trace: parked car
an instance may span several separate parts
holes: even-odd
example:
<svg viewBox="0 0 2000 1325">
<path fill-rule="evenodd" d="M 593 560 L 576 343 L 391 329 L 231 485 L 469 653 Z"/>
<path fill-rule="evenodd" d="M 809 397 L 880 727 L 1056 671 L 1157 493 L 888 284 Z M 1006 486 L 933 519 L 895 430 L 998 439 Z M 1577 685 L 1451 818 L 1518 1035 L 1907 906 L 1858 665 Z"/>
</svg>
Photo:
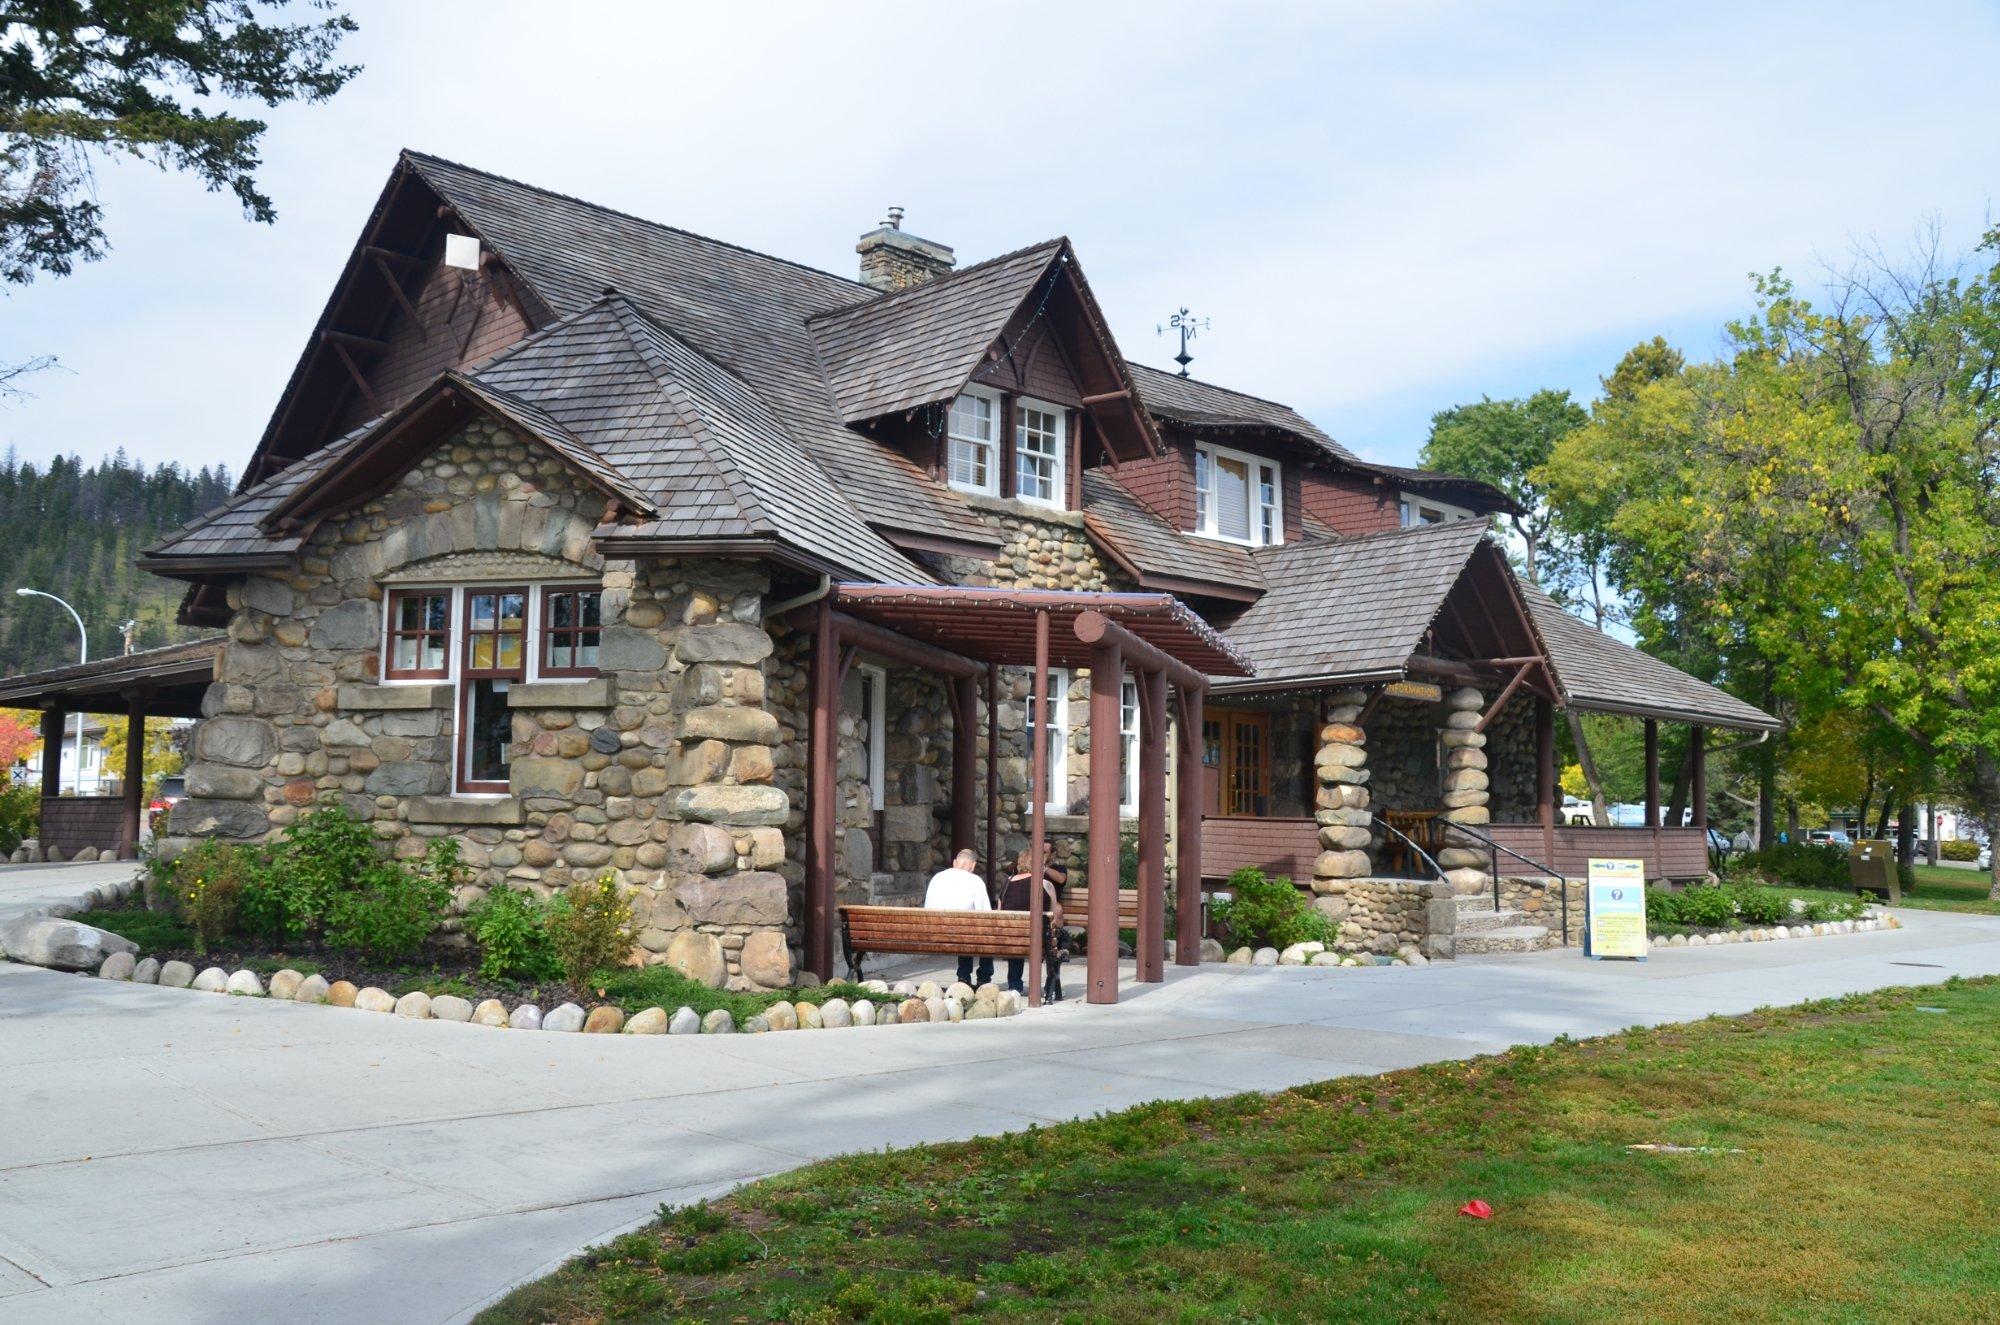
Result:
<svg viewBox="0 0 2000 1325">
<path fill-rule="evenodd" d="M 147 824 L 149 833 L 157 835 L 162 821 L 171 808 L 186 798 L 185 777 L 178 775 L 163 777 L 158 793 L 149 803 Z"/>
<path fill-rule="evenodd" d="M 1811 845 L 1834 846 L 1844 849 L 1850 848 L 1853 844 L 1853 840 L 1845 830 L 1837 829 L 1811 829 L 1806 831 L 1805 840 Z"/>
</svg>

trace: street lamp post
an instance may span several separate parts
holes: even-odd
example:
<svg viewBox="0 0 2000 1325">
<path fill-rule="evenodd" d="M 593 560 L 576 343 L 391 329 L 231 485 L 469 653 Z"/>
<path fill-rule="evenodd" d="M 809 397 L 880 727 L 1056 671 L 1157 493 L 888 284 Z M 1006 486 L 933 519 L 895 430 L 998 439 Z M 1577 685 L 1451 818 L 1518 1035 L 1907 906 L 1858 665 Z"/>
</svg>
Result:
<svg viewBox="0 0 2000 1325">
<path fill-rule="evenodd" d="M 65 608 L 76 622 L 80 638 L 80 664 L 88 662 L 88 645 L 87 632 L 82 619 L 71 604 L 59 596 L 25 587 L 16 590 L 18 596 L 36 596 L 51 599 Z M 83 768 L 83 751 L 85 716 L 79 709 L 76 719 L 77 791 L 81 795 L 81 776 Z M 57 788 L 60 792 L 60 763 L 61 751 L 58 747 L 53 756 L 57 762 Z M 45 749 L 44 758 L 50 757 Z"/>
</svg>

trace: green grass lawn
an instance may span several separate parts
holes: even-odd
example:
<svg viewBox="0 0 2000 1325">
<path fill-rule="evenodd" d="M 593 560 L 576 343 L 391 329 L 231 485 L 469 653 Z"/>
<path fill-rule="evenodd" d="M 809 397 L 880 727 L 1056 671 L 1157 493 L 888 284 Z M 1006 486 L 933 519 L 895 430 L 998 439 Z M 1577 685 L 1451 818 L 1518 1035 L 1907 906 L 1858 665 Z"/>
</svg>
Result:
<svg viewBox="0 0 2000 1325">
<path fill-rule="evenodd" d="M 1990 898 L 1991 878 L 1986 872 L 1919 865 L 1914 866 L 1916 881 L 1914 889 L 1904 892 L 1902 905 L 1913 908 L 1992 914 L 2000 914 L 2000 902 Z M 1793 897 L 1810 899 L 1825 896 L 1827 890 L 1809 889 L 1781 885 L 1777 889 Z"/>
<path fill-rule="evenodd" d="M 1008 1137 L 826 1161 L 685 1211 L 593 1251 L 488 1309 L 482 1325 L 567 1325 L 603 1321 L 1484 1321 L 1845 1322 L 2000 1320 L 2000 981 L 1885 993 L 1370 1077 L 1345 1078 L 1275 1095 L 1161 1104 Z M 1642 1142 L 1714 1147 L 1718 1153 L 1648 1154 L 1626 1149 Z M 1456 1214 L 1474 1196 L 1495 1207 L 1491 1223 Z"/>
</svg>

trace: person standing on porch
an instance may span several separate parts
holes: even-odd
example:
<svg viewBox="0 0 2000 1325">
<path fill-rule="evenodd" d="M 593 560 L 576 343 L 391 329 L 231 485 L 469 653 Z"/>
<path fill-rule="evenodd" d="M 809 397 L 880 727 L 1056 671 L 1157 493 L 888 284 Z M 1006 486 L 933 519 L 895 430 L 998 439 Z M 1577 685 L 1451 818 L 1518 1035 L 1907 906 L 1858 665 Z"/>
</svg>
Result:
<svg viewBox="0 0 2000 1325">
<path fill-rule="evenodd" d="M 951 866 L 936 873 L 928 883 L 924 903 L 924 909 L 990 911 L 992 907 L 985 883 L 976 873 L 977 857 L 971 849 L 962 849 L 955 855 Z M 993 956 L 983 955 L 978 958 L 978 979 L 973 981 L 975 956 L 963 955 L 958 958 L 957 979 L 969 985 L 982 985 L 991 981 L 994 967 Z"/>
</svg>

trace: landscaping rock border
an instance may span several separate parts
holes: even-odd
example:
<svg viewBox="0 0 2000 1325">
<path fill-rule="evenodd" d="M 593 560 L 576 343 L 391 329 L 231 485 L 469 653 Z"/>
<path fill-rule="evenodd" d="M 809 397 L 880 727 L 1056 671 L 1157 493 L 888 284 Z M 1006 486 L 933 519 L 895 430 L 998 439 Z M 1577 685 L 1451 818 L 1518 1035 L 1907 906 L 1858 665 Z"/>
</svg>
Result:
<svg viewBox="0 0 2000 1325">
<path fill-rule="evenodd" d="M 1891 913 L 1875 913 L 1858 920 L 1811 922 L 1752 927 L 1692 934 L 1652 935 L 1650 941 L 1651 948 L 1703 946 L 1719 946 L 1738 943 L 1780 941 L 1903 928 L 1901 921 Z"/>
<path fill-rule="evenodd" d="M 493 1028 L 580 1034 L 713 1035 L 969 1021 L 1012 1017 L 1027 1009 L 1026 997 L 988 982 L 976 989 L 960 983 L 866 980 L 860 987 L 882 996 L 882 1001 L 830 999 L 823 1004 L 780 1001 L 738 1025 L 728 1009 L 713 1009 L 704 1015 L 685 1005 L 670 1012 L 658 1006 L 628 1016 L 617 1005 L 603 1004 L 587 1009 L 570 1002 L 545 1011 L 530 1001 L 509 1007 L 499 999 L 487 999 L 476 1006 L 458 996 L 413 991 L 397 997 L 376 986 L 356 989 L 350 984 L 283 968 L 266 980 L 247 968 L 228 973 L 215 965 L 197 972 L 185 962 L 137 959 L 135 949 L 108 953 L 95 972 L 99 979 L 305 1004 L 342 1007 L 409 1020 L 452 1021 Z"/>
</svg>

